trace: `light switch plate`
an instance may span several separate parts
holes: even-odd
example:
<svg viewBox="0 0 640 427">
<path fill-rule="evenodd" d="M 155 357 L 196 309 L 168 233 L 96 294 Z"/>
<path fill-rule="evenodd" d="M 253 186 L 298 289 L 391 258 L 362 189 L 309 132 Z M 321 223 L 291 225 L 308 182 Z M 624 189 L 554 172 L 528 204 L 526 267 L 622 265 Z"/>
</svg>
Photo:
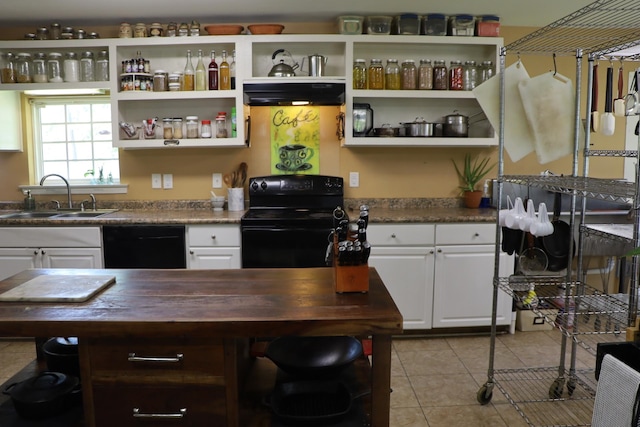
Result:
<svg viewBox="0 0 640 427">
<path fill-rule="evenodd" d="M 163 188 L 166 189 L 172 189 L 173 187 L 173 175 L 171 174 L 163 174 Z"/>
<path fill-rule="evenodd" d="M 212 188 L 222 188 L 222 174 L 220 173 L 213 173 L 212 176 Z"/>
<path fill-rule="evenodd" d="M 151 179 L 152 189 L 161 189 L 162 187 L 162 175 L 158 173 L 154 173 L 153 175 L 152 173 Z"/>
<path fill-rule="evenodd" d="M 359 187 L 359 173 L 357 172 L 350 172 L 349 175 L 349 186 L 352 187 Z"/>
</svg>

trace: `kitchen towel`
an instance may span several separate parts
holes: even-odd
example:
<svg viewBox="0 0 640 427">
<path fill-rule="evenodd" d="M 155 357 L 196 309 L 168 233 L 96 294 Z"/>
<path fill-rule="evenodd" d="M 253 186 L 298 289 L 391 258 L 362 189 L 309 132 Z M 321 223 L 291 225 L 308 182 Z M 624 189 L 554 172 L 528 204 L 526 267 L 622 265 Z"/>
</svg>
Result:
<svg viewBox="0 0 640 427">
<path fill-rule="evenodd" d="M 518 83 L 519 90 L 527 120 L 532 130 L 534 137 L 534 146 L 539 164 L 545 164 L 573 153 L 575 116 L 575 94 L 571 80 L 559 73 L 549 72 Z"/>
<path fill-rule="evenodd" d="M 526 118 L 518 86 L 520 82 L 529 80 L 529 75 L 521 61 L 516 62 L 504 70 L 505 86 L 505 109 L 504 132 L 504 148 L 513 162 L 517 162 L 527 155 L 534 151 L 534 136 Z M 499 98 L 500 82 L 499 76 L 495 76 L 476 87 L 473 92 L 483 111 L 494 129 L 498 132 L 500 125 L 500 102 Z"/>
<path fill-rule="evenodd" d="M 607 353 L 603 359 L 601 370 L 596 391 L 596 395 L 592 420 L 592 427 L 627 427 L 632 426 L 632 415 L 637 392 L 640 384 L 640 373 L 611 355 Z"/>
</svg>

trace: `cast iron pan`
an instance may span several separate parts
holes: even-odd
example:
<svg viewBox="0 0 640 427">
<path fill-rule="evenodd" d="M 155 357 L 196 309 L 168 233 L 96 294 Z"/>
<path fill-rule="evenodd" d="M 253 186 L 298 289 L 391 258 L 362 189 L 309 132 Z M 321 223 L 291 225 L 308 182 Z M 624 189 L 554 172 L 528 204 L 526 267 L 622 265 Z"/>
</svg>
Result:
<svg viewBox="0 0 640 427">
<path fill-rule="evenodd" d="M 539 240 L 545 253 L 547 254 L 548 262 L 547 271 L 559 271 L 567 268 L 570 259 L 569 252 L 572 239 L 570 227 L 568 223 L 559 219 L 561 210 L 561 193 L 556 193 L 555 196 L 552 222 L 554 229 L 553 234 L 540 238 Z M 573 246 L 575 253 L 575 243 Z"/>
<path fill-rule="evenodd" d="M 265 356 L 271 360 L 281 369 L 287 373 L 305 377 L 315 377 L 336 374 L 349 365 L 362 355 L 362 343 L 354 337 L 346 336 L 339 336 L 297 337 L 291 336 L 277 338 L 270 342 L 265 352 Z"/>
<path fill-rule="evenodd" d="M 272 394 L 265 399 L 265 404 L 270 407 L 274 415 L 283 421 L 296 426 L 324 425 L 336 423 L 351 411 L 353 400 L 370 393 L 370 391 L 366 391 L 357 395 L 353 395 L 342 381 L 302 381 L 277 383 Z"/>
</svg>

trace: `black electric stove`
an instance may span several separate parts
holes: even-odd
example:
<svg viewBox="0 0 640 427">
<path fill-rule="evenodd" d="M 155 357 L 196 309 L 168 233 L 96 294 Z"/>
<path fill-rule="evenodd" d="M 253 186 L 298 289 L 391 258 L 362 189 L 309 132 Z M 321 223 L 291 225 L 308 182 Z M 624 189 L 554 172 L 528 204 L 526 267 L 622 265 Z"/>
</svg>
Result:
<svg viewBox="0 0 640 427">
<path fill-rule="evenodd" d="M 333 212 L 336 208 L 343 206 L 343 178 L 323 175 L 276 175 L 250 178 L 248 191 L 249 199 L 249 209 L 241 219 L 242 253 L 242 268 L 300 268 L 325 266 L 325 255 L 331 231 L 334 227 Z"/>
</svg>

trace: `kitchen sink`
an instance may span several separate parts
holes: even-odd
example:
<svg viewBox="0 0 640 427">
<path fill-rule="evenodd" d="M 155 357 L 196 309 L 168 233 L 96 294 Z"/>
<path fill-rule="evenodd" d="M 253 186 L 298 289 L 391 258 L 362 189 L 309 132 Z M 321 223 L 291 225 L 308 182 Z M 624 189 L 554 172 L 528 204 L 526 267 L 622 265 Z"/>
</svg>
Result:
<svg viewBox="0 0 640 427">
<path fill-rule="evenodd" d="M 117 209 L 98 209 L 100 210 L 76 211 L 25 211 L 1 215 L 0 214 L 0 219 L 35 219 L 39 218 L 43 219 L 82 218 L 93 218 L 117 211 Z"/>
</svg>

